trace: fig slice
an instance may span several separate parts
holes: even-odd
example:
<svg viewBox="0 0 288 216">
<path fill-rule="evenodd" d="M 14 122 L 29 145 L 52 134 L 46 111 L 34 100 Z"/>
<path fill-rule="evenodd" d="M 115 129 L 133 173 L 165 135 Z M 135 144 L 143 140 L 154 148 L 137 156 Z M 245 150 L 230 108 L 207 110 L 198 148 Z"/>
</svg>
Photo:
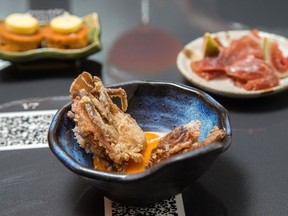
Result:
<svg viewBox="0 0 288 216">
<path fill-rule="evenodd" d="M 204 34 L 203 51 L 204 57 L 210 57 L 217 56 L 220 52 L 220 47 L 217 41 L 212 37 L 210 33 L 206 33 Z"/>
</svg>

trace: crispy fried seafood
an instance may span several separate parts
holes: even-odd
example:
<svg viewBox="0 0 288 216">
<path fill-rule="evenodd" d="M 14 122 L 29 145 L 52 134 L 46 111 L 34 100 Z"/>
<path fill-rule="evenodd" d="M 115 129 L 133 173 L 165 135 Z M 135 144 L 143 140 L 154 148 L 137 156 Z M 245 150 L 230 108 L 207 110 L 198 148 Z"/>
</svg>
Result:
<svg viewBox="0 0 288 216">
<path fill-rule="evenodd" d="M 85 148 L 86 152 L 90 152 L 94 154 L 95 157 L 102 161 L 107 171 L 122 172 L 126 166 L 130 159 L 137 163 L 142 162 L 143 158 L 141 152 L 146 146 L 146 141 L 144 133 L 133 118 L 129 114 L 122 112 L 127 110 L 127 98 L 126 93 L 122 88 L 114 89 L 105 88 L 99 78 L 95 76 L 93 78 L 88 72 L 84 72 L 77 77 L 70 87 L 71 98 L 73 101 L 71 111 L 69 115 L 75 122 L 74 132 L 77 140 L 81 147 Z M 122 111 L 116 106 L 111 99 L 111 97 L 118 97 L 121 99 Z"/>
<path fill-rule="evenodd" d="M 96 169 L 106 171 L 121 173 L 133 173 L 142 171 L 172 156 L 190 151 L 195 149 L 220 140 L 225 136 L 225 131 L 215 126 L 209 134 L 207 138 L 202 141 L 198 141 L 202 131 L 200 130 L 201 122 L 197 120 L 192 121 L 189 123 L 178 127 L 169 133 L 158 139 L 155 144 L 155 135 L 152 140 L 146 139 L 148 133 L 153 136 L 153 132 L 144 132 L 133 118 L 125 112 L 128 106 L 126 93 L 122 88 L 114 89 L 104 87 L 100 79 L 96 76 L 92 77 L 89 73 L 84 72 L 75 79 L 70 88 L 71 99 L 72 101 L 71 110 L 68 114 L 70 118 L 74 120 L 75 124 L 74 133 L 78 143 L 85 151 L 94 155 L 94 165 Z M 122 111 L 112 100 L 113 97 L 119 97 L 121 101 Z M 150 146 L 153 139 L 154 145 Z"/>
<path fill-rule="evenodd" d="M 160 139 L 160 140 L 156 148 L 153 149 L 150 158 L 146 167 L 150 167 L 162 161 L 167 159 L 172 156 L 187 152 L 207 145 L 214 142 L 219 141 L 223 139 L 225 135 L 225 131 L 223 129 L 219 129 L 216 125 L 209 133 L 206 139 L 202 141 L 198 141 L 199 137 L 200 137 L 201 133 L 200 127 L 201 123 L 200 121 L 196 120 L 175 129 Z"/>
</svg>

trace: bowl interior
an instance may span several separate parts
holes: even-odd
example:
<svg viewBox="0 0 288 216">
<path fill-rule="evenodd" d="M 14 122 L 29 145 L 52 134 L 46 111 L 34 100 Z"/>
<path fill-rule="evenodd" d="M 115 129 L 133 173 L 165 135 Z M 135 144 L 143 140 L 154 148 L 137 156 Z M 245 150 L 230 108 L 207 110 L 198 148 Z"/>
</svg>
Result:
<svg viewBox="0 0 288 216">
<path fill-rule="evenodd" d="M 128 102 L 129 106 L 127 111 L 132 117 L 136 119 L 138 123 L 144 131 L 151 131 L 167 133 L 177 127 L 185 124 L 193 120 L 201 120 L 201 129 L 202 133 L 200 139 L 203 140 L 211 129 L 216 125 L 223 129 L 224 110 L 219 104 L 206 94 L 204 95 L 193 89 L 173 84 L 160 83 L 156 84 L 132 84 L 122 86 L 126 91 L 128 95 Z"/>
</svg>

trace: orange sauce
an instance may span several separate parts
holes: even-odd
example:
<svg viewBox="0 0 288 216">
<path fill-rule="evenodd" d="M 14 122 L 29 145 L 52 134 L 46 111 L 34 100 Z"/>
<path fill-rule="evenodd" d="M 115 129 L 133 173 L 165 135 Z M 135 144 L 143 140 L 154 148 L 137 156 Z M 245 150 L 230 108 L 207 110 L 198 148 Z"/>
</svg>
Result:
<svg viewBox="0 0 288 216">
<path fill-rule="evenodd" d="M 98 160 L 98 158 L 94 156 L 93 159 L 94 170 L 95 169 L 96 169 L 100 171 L 107 171 L 105 165 L 103 161 Z"/>
<path fill-rule="evenodd" d="M 142 162 L 143 163 L 135 163 L 134 161 L 130 161 L 130 162 L 127 167 L 126 172 L 128 174 L 130 174 L 140 172 L 145 170 L 145 165 L 147 164 L 151 154 L 152 150 L 157 146 L 162 135 L 161 133 L 151 132 L 145 132 L 147 143 L 146 149 L 144 150 L 142 154 L 144 159 Z"/>
<path fill-rule="evenodd" d="M 145 170 L 145 165 L 147 164 L 151 154 L 152 150 L 158 145 L 159 141 L 159 140 L 163 135 L 163 134 L 156 132 L 144 132 L 146 137 L 147 142 L 147 146 L 146 147 L 142 153 L 143 157 L 143 161 L 140 163 L 135 163 L 134 161 L 130 161 L 126 169 L 126 173 L 129 174 L 140 172 Z M 93 162 L 94 166 L 97 170 L 104 171 L 105 171 L 105 166 L 95 157 L 94 156 Z"/>
</svg>

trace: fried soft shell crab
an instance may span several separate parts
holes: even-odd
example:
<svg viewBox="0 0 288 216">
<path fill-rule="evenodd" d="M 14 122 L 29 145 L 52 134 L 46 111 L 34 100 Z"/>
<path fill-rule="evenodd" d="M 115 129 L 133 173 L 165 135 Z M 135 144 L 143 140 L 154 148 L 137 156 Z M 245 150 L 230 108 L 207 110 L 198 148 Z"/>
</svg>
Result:
<svg viewBox="0 0 288 216">
<path fill-rule="evenodd" d="M 144 132 L 137 123 L 126 111 L 128 106 L 127 97 L 126 92 L 121 88 L 114 89 L 104 87 L 101 79 L 95 76 L 93 78 L 88 72 L 84 72 L 75 79 L 70 88 L 71 99 L 72 101 L 71 110 L 68 114 L 70 118 L 74 120 L 75 124 L 74 133 L 78 143 L 88 153 L 92 153 L 99 167 L 95 167 L 96 169 L 121 173 L 126 173 L 129 163 L 143 163 L 143 152 L 146 150 L 147 142 Z M 200 121 L 196 120 L 177 128 L 160 138 L 158 145 L 153 149 L 149 159 L 144 167 L 148 168 L 170 157 L 208 144 L 222 139 L 225 135 L 225 131 L 215 126 L 206 139 L 200 142 L 197 140 L 200 136 Z M 119 97 L 121 101 L 122 111 L 112 100 L 113 97 Z"/>
</svg>

